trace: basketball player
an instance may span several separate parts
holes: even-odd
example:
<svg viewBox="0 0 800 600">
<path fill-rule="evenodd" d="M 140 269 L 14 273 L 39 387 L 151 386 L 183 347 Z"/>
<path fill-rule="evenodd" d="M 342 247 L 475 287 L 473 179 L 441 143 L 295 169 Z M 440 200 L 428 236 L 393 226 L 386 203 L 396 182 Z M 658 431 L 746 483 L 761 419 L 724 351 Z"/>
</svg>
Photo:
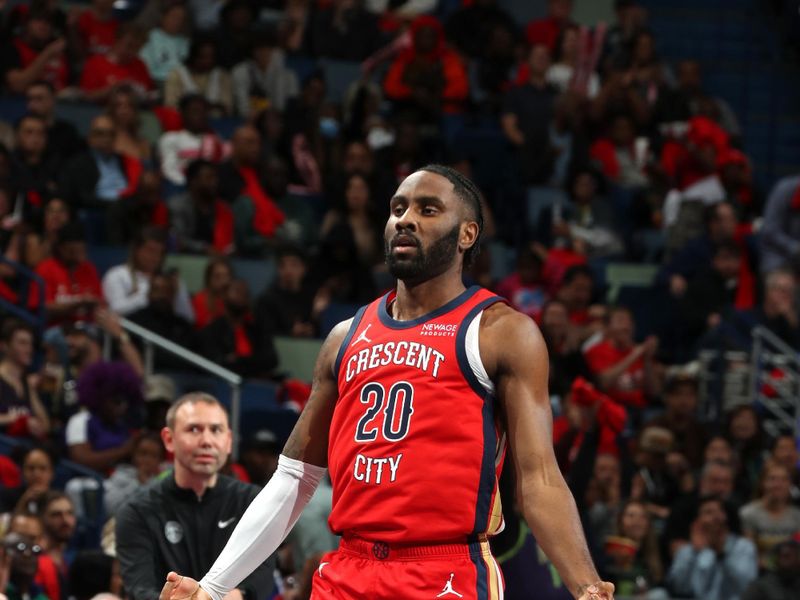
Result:
<svg viewBox="0 0 800 600">
<path fill-rule="evenodd" d="M 245 513 L 213 567 L 200 582 L 170 572 L 161 595 L 161 600 L 220 600 L 282 543 L 328 467 L 334 491 L 330 527 L 343 536 L 339 550 L 324 556 L 314 577 L 311 599 L 415 600 L 446 598 L 477 600 L 502 598 L 502 579 L 486 540 L 503 526 L 497 480 L 507 443 L 511 449 L 524 518 L 574 596 L 582 600 L 611 600 L 614 585 L 600 581 L 588 551 L 573 499 L 560 473 L 553 455 L 546 347 L 534 322 L 483 288 L 464 289 L 461 267 L 476 253 L 483 223 L 478 189 L 454 169 L 431 164 L 404 179 L 392 200 L 385 234 L 387 263 L 398 280 L 397 290 L 375 301 L 332 330 L 318 357 L 311 397 L 281 455 L 277 472 Z"/>
</svg>

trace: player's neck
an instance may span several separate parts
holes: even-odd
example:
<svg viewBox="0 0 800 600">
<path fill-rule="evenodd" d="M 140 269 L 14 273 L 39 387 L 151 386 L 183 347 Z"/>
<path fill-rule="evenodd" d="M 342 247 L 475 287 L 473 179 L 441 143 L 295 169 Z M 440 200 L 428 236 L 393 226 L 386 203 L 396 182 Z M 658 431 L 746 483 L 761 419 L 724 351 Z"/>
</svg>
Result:
<svg viewBox="0 0 800 600">
<path fill-rule="evenodd" d="M 465 290 L 460 273 L 447 272 L 439 276 L 421 283 L 413 284 L 398 280 L 397 293 L 391 312 L 393 318 L 400 321 L 412 320 L 423 316 L 444 305 L 455 298 Z"/>
</svg>

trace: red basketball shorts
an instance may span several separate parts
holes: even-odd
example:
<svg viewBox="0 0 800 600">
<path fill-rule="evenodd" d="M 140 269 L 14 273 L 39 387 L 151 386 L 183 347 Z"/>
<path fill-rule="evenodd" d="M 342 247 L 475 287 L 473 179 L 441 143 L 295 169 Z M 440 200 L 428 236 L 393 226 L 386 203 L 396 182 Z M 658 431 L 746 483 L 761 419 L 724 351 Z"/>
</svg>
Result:
<svg viewBox="0 0 800 600">
<path fill-rule="evenodd" d="M 430 600 L 439 598 L 443 600 L 499 600 L 503 598 L 503 584 L 501 572 L 490 552 L 488 541 L 451 545 L 404 546 L 368 541 L 358 538 L 343 538 L 337 551 L 328 553 L 322 559 L 313 579 L 311 600 Z"/>
</svg>

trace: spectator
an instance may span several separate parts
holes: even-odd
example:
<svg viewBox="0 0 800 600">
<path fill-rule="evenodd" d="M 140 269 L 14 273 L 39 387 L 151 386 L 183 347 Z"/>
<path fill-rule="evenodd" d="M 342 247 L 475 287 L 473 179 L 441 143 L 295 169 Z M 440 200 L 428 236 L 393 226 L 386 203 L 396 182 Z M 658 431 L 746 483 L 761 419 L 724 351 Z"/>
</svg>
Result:
<svg viewBox="0 0 800 600">
<path fill-rule="evenodd" d="M 658 339 L 652 335 L 639 345 L 634 342 L 634 318 L 629 308 L 617 307 L 611 309 L 608 315 L 607 328 L 604 340 L 594 345 L 585 352 L 585 358 L 601 389 L 618 402 L 630 407 L 641 409 L 647 405 L 647 398 L 656 392 L 657 381 L 654 366 L 655 353 L 658 347 Z"/>
<path fill-rule="evenodd" d="M 775 438 L 770 456 L 771 460 L 784 466 L 788 469 L 791 474 L 793 501 L 797 502 L 800 492 L 797 488 L 798 483 L 800 483 L 800 452 L 798 451 L 797 442 L 793 435 L 784 433 Z"/>
<path fill-rule="evenodd" d="M 577 326 L 586 326 L 590 319 L 589 311 L 594 292 L 594 277 L 590 268 L 584 265 L 577 265 L 570 268 L 564 273 L 557 291 L 556 298 L 566 306 L 569 314 L 570 321 Z M 580 335 L 581 342 L 585 339 L 586 335 Z"/>
<path fill-rule="evenodd" d="M 43 591 L 33 580 L 38 568 L 38 557 L 42 550 L 33 537 L 14 532 L 6 534 L 2 541 L 2 553 L 0 553 L 0 570 L 5 576 L 3 580 L 3 598 L 10 600 L 49 600 Z"/>
<path fill-rule="evenodd" d="M 6 533 L 7 535 L 14 534 L 23 536 L 33 541 L 34 545 L 39 547 L 39 553 L 33 552 L 39 560 L 33 581 L 34 586 L 42 591 L 47 599 L 60 598 L 62 583 L 59 579 L 59 574 L 53 561 L 43 550 L 44 528 L 41 520 L 35 512 L 28 510 L 21 510 L 12 515 Z M 5 583 L 0 583 L 0 590 L 5 587 Z M 25 599 L 23 594 L 20 600 Z M 4 572 L 1 567 L 0 572 Z"/>
<path fill-rule="evenodd" d="M 462 112 L 469 93 L 467 73 L 463 63 L 456 53 L 446 47 L 442 25 L 433 17 L 425 15 L 416 18 L 411 24 L 412 46 L 401 52 L 391 65 L 384 81 L 384 89 L 387 97 L 397 105 L 398 110 L 409 111 L 424 122 L 434 122 L 443 114 L 452 114 Z"/>
<path fill-rule="evenodd" d="M 546 75 L 550 66 L 550 53 L 544 45 L 538 44 L 530 49 L 527 58 L 529 76 L 526 82 L 509 90 L 505 97 L 501 117 L 501 125 L 506 137 L 516 149 L 519 167 L 526 184 L 532 185 L 545 183 L 549 180 L 552 170 L 552 157 L 548 151 L 550 134 L 549 129 L 553 114 L 556 91 L 547 83 Z"/>
<path fill-rule="evenodd" d="M 753 406 L 745 404 L 735 407 L 728 413 L 724 432 L 737 458 L 739 469 L 736 487 L 742 498 L 750 498 L 755 496 L 760 480 L 765 457 L 765 434 L 760 416 Z"/>
<path fill-rule="evenodd" d="M 673 449 L 674 439 L 670 431 L 660 427 L 650 427 L 644 429 L 640 432 L 634 460 L 637 470 L 632 480 L 630 497 L 646 504 L 649 512 L 653 517 L 660 520 L 660 526 L 670 513 L 670 508 L 680 493 L 680 486 L 670 467 L 668 456 Z"/>
<path fill-rule="evenodd" d="M 68 206 L 61 198 L 53 197 L 46 201 L 43 206 L 43 216 L 41 230 L 28 232 L 25 237 L 24 252 L 24 264 L 33 270 L 44 260 L 51 256 L 57 240 L 58 233 L 62 226 L 70 221 L 70 211 Z"/>
<path fill-rule="evenodd" d="M 758 551 L 760 567 L 772 570 L 774 566 L 770 560 L 777 544 L 790 540 L 800 532 L 800 509 L 791 504 L 791 471 L 783 465 L 773 462 L 767 462 L 762 470 L 760 484 L 760 497 L 739 509 L 743 534 L 755 544 Z"/>
<path fill-rule="evenodd" d="M 174 276 L 166 273 L 156 272 L 151 276 L 147 291 L 147 304 L 131 314 L 130 319 L 141 326 L 190 350 L 194 350 L 196 346 L 196 338 L 192 323 L 175 309 L 176 299 L 176 285 Z M 154 365 L 157 370 L 180 370 L 186 368 L 186 363 L 172 354 L 156 348 L 154 354 Z"/>
<path fill-rule="evenodd" d="M 141 230 L 135 238 L 131 248 L 128 261 L 124 264 L 113 267 L 103 276 L 103 291 L 110 308 L 118 314 L 126 316 L 147 305 L 150 281 L 153 275 L 161 270 L 165 256 L 167 236 L 165 230 L 155 227 L 148 227 Z M 191 321 L 193 316 L 189 294 L 184 284 L 180 282 L 176 291 L 174 310 L 184 318 Z"/>
<path fill-rule="evenodd" d="M 336 206 L 327 212 L 320 228 L 320 236 L 325 237 L 337 226 L 346 229 L 353 239 L 358 250 L 359 263 L 371 267 L 383 262 L 384 250 L 382 217 L 377 209 L 378 204 L 372 196 L 372 191 L 366 178 L 362 175 L 353 173 L 345 178 L 342 197 Z"/>
<path fill-rule="evenodd" d="M 246 471 L 249 478 L 249 482 L 261 488 L 268 482 L 276 470 L 281 449 L 277 438 L 273 432 L 267 429 L 261 429 L 244 440 L 242 444 L 240 462 Z"/>
<path fill-rule="evenodd" d="M 34 500 L 42 493 L 50 489 L 55 473 L 55 458 L 48 449 L 40 445 L 35 445 L 26 449 L 21 459 L 22 475 L 23 482 L 19 487 L 1 489 L 0 494 L 0 513 L 15 512 L 15 513 L 30 512 Z"/>
<path fill-rule="evenodd" d="M 716 166 L 720 182 L 725 191 L 726 199 L 734 205 L 740 219 L 745 223 L 749 224 L 761 215 L 763 208 L 763 199 L 754 185 L 752 164 L 748 157 L 740 150 L 729 148 L 720 152 L 716 159 Z"/>
<path fill-rule="evenodd" d="M 151 76 L 159 86 L 163 86 L 170 72 L 181 65 L 187 57 L 189 52 L 189 41 L 184 34 L 187 20 L 187 8 L 183 0 L 175 0 L 166 4 L 160 19 L 160 25 L 150 30 L 147 41 L 142 48 L 139 55 L 146 65 Z"/>
<path fill-rule="evenodd" d="M 103 481 L 105 510 L 108 516 L 112 518 L 116 516 L 121 508 L 138 490 L 160 474 L 162 462 L 165 458 L 165 449 L 158 433 L 154 432 L 149 432 L 143 434 L 135 440 L 131 456 L 131 464 L 119 464 L 108 479 Z"/>
<path fill-rule="evenodd" d="M 463 4 L 456 9 L 446 22 L 445 28 L 448 39 L 460 53 L 472 59 L 478 59 L 485 55 L 486 50 L 497 28 L 501 28 L 509 34 L 512 40 L 518 37 L 518 28 L 514 20 L 504 8 L 500 6 L 497 0 L 477 0 L 468 4 Z"/>
<path fill-rule="evenodd" d="M 636 500 L 630 500 L 623 505 L 617 519 L 616 535 L 606 539 L 605 548 L 611 559 L 606 577 L 615 584 L 615 593 L 625 597 L 640 593 L 648 600 L 664 600 L 668 597 L 665 591 L 657 587 L 664 578 L 664 569 L 659 552 L 655 532 L 646 505 Z"/>
<path fill-rule="evenodd" d="M 24 199 L 22 218 L 27 221 L 35 220 L 44 201 L 56 192 L 56 180 L 60 165 L 57 156 L 48 152 L 47 125 L 41 117 L 27 114 L 17 121 L 15 129 L 15 148 L 11 157 L 11 184 Z"/>
<path fill-rule="evenodd" d="M 315 247 L 319 236 L 319 218 L 313 205 L 301 196 L 289 193 L 289 168 L 287 162 L 275 153 L 267 157 L 263 163 L 263 174 L 262 179 L 265 190 L 274 201 L 278 208 L 284 215 L 285 219 L 276 233 L 276 237 L 283 243 L 295 244 L 307 247 Z"/>
<path fill-rule="evenodd" d="M 261 32 L 254 31 L 254 24 L 259 20 L 256 11 L 256 6 L 247 0 L 228 0 L 220 12 L 220 22 L 213 34 L 212 40 L 216 47 L 216 57 L 213 63 L 227 71 L 233 68 L 237 64 L 247 59 L 250 51 L 250 41 Z"/>
<path fill-rule="evenodd" d="M 734 241 L 718 243 L 714 249 L 710 268 L 699 271 L 689 284 L 686 292 L 680 303 L 681 326 L 685 331 L 685 342 L 689 344 L 701 337 L 704 333 L 718 326 L 733 309 L 742 283 L 739 279 L 741 268 L 741 250 Z M 755 290 L 751 288 L 747 293 L 750 298 L 754 298 Z"/>
<path fill-rule="evenodd" d="M 94 310 L 103 300 L 100 282 L 96 267 L 86 258 L 86 241 L 83 227 L 76 223 L 70 223 L 61 227 L 58 233 L 57 242 L 53 252 L 53 256 L 41 262 L 36 269 L 36 273 L 44 280 L 44 306 L 50 324 L 55 324 L 90 319 Z M 39 308 L 39 288 L 37 282 L 32 282 L 29 294 L 29 309 L 34 310 Z"/>
<path fill-rule="evenodd" d="M 697 517 L 700 499 L 705 497 L 712 496 L 722 499 L 728 507 L 738 506 L 737 496 L 734 492 L 734 466 L 729 462 L 724 462 L 718 459 L 705 460 L 699 475 L 699 481 L 697 487 L 691 492 L 682 494 L 673 504 L 662 534 L 662 544 L 665 551 L 665 556 L 672 558 L 679 548 L 690 541 L 690 532 L 692 521 Z M 735 523 L 731 523 L 733 529 L 738 531 L 738 527 Z"/>
<path fill-rule="evenodd" d="M 656 52 L 655 39 L 652 33 L 643 29 L 634 36 L 632 43 L 627 75 L 631 77 L 633 88 L 643 101 L 650 107 L 654 106 L 665 87 L 673 88 L 675 84 L 675 77 L 667 65 L 661 61 Z"/>
<path fill-rule="evenodd" d="M 185 170 L 189 163 L 200 158 L 219 163 L 227 152 L 223 140 L 211 130 L 209 123 L 209 103 L 202 95 L 190 94 L 180 99 L 180 108 L 183 130 L 164 133 L 159 141 L 159 153 L 161 157 L 161 169 L 164 176 L 173 186 L 184 186 L 186 182 L 185 177 Z"/>
<path fill-rule="evenodd" d="M 77 600 L 93 600 L 97 595 L 107 592 L 117 595 L 121 595 L 122 591 L 121 579 L 119 575 L 119 569 L 116 559 L 101 550 L 84 550 L 77 554 L 69 570 L 69 582 L 70 598 Z"/>
<path fill-rule="evenodd" d="M 517 253 L 516 270 L 497 284 L 497 293 L 504 297 L 518 310 L 529 316 L 538 322 L 541 313 L 548 300 L 548 295 L 542 275 L 543 264 L 541 258 L 530 246 L 525 246 Z M 561 332 L 566 336 L 566 331 Z"/>
<path fill-rule="evenodd" d="M 734 112 L 726 101 L 722 98 L 709 96 L 704 88 L 701 64 L 697 60 L 687 59 L 677 63 L 677 91 L 682 101 L 686 103 L 690 114 L 697 115 L 703 113 L 703 106 L 708 103 L 712 105 L 717 118 L 715 119 L 732 138 L 738 138 L 741 134 L 741 128 Z"/>
<path fill-rule="evenodd" d="M 66 426 L 65 439 L 70 459 L 88 468 L 107 473 L 130 456 L 138 436 L 133 434 L 128 414 L 142 402 L 141 378 L 130 366 L 122 362 L 107 363 L 102 361 L 88 367 L 81 375 L 77 383 L 78 399 L 84 410 L 72 416 Z"/>
<path fill-rule="evenodd" d="M 195 329 L 201 329 L 214 320 L 224 314 L 225 308 L 224 301 L 227 288 L 233 278 L 233 270 L 230 264 L 226 259 L 220 257 L 210 258 L 206 265 L 204 276 L 204 287 L 191 298 L 195 316 Z M 278 269 L 280 279 L 280 262 Z M 263 315 L 262 311 L 256 311 Z"/>
<path fill-rule="evenodd" d="M 704 232 L 699 236 L 684 241 L 681 246 L 675 245 L 675 251 L 666 264 L 661 268 L 657 277 L 657 283 L 664 285 L 668 285 L 670 293 L 675 297 L 683 296 L 690 280 L 694 278 L 698 272 L 710 267 L 714 248 L 718 244 L 735 239 L 738 223 L 732 204 L 722 201 L 703 208 L 703 224 Z"/>
<path fill-rule="evenodd" d="M 64 492 L 52 490 L 42 495 L 38 501 L 38 510 L 44 529 L 43 548 L 58 570 L 60 579 L 68 577 L 68 571 L 76 552 L 74 545 L 77 523 L 73 502 Z"/>
<path fill-rule="evenodd" d="M 26 107 L 29 114 L 37 116 L 44 120 L 47 127 L 47 143 L 46 152 L 54 156 L 61 165 L 64 160 L 85 148 L 85 143 L 73 124 L 69 121 L 57 118 L 55 113 L 56 103 L 56 94 L 53 85 L 46 81 L 35 81 L 28 86 L 25 92 L 27 102 Z"/>
<path fill-rule="evenodd" d="M 142 163 L 136 158 L 117 153 L 114 148 L 116 130 L 113 120 L 108 115 L 99 115 L 92 120 L 88 137 L 89 150 L 74 157 L 67 165 L 62 174 L 60 185 L 62 196 L 72 207 L 97 208 L 104 208 L 133 193 L 143 169 Z"/>
<path fill-rule="evenodd" d="M 668 581 L 674 593 L 713 600 L 739 600 L 746 587 L 758 576 L 756 549 L 751 541 L 730 532 L 724 503 L 716 497 L 707 497 L 700 500 L 697 519 L 691 525 L 691 540 L 677 551 L 668 575 Z"/>
<path fill-rule="evenodd" d="M 749 347 L 749 338 L 752 328 L 757 325 L 762 325 L 794 348 L 800 348 L 800 318 L 798 314 L 796 295 L 797 286 L 794 275 L 791 271 L 784 269 L 780 269 L 767 273 L 764 279 L 764 297 L 761 305 L 750 311 L 743 311 L 733 316 L 731 325 L 740 330 L 739 340 L 746 342 L 739 346 Z"/>
<path fill-rule="evenodd" d="M 360 139 L 356 139 L 347 143 L 344 147 L 342 155 L 341 174 L 342 182 L 331 182 L 331 187 L 344 189 L 343 179 L 353 174 L 361 174 L 367 178 L 370 188 L 374 193 L 373 197 L 382 201 L 392 197 L 397 186 L 397 182 L 388 168 L 379 161 L 377 161 L 374 152 L 368 143 Z"/>
<path fill-rule="evenodd" d="M 175 383 L 169 376 L 156 374 L 145 377 L 145 388 L 144 392 L 145 404 L 145 411 L 144 428 L 145 432 L 159 433 L 166 424 L 166 416 L 169 408 L 177 396 Z"/>
<path fill-rule="evenodd" d="M 233 253 L 235 249 L 234 236 L 234 218 L 230 206 L 220 198 L 219 185 L 219 170 L 216 164 L 202 159 L 197 159 L 188 165 L 186 171 L 187 191 L 169 199 L 169 204 L 172 228 L 176 241 L 177 250 L 186 253 L 225 255 Z"/>
<path fill-rule="evenodd" d="M 117 154 L 134 158 L 145 164 L 151 164 L 153 157 L 153 150 L 150 140 L 144 138 L 140 132 L 139 100 L 133 88 L 126 84 L 122 84 L 115 87 L 110 95 L 106 111 L 114 124 L 115 134 L 113 145 L 114 150 Z"/>
<path fill-rule="evenodd" d="M 790 600 L 795 595 L 800 583 L 800 541 L 789 541 L 778 544 L 774 550 L 776 569 L 772 572 L 767 572 L 750 584 L 742 596 L 742 600 Z"/>
<path fill-rule="evenodd" d="M 173 570 L 199 577 L 208 570 L 228 539 L 235 523 L 258 492 L 258 488 L 218 474 L 231 452 L 232 439 L 225 410 L 215 398 L 206 394 L 194 393 L 182 397 L 173 404 L 167 416 L 167 426 L 161 434 L 167 450 L 175 455 L 174 471 L 154 484 L 140 490 L 118 513 L 116 528 L 117 549 L 124 585 L 131 600 L 150 600 L 157 597 L 163 584 L 164 573 Z M 269 559 L 240 584 L 240 590 L 249 598 L 270 597 L 275 560 Z M 165 534 L 169 543 L 161 542 Z"/>
<path fill-rule="evenodd" d="M 23 24 L 21 33 L 5 44 L 0 62 L 0 69 L 4 74 L 4 83 L 13 94 L 21 94 L 35 81 L 47 81 L 58 93 L 68 86 L 70 73 L 65 51 L 67 44 L 65 39 L 57 34 L 53 21 L 53 14 L 46 6 L 38 5 L 29 10 Z"/>
<path fill-rule="evenodd" d="M 44 437 L 50 430 L 50 418 L 38 395 L 39 375 L 28 372 L 32 365 L 34 356 L 34 333 L 31 327 L 15 319 L 8 319 L 3 324 L 0 345 L 2 349 L 2 358 L 0 362 L 0 425 L 6 435 L 40 438 Z"/>
<path fill-rule="evenodd" d="M 234 279 L 228 286 L 225 296 L 225 314 L 214 320 L 200 332 L 200 346 L 203 354 L 211 360 L 243 376 L 266 379 L 270 378 L 278 364 L 278 359 L 270 332 L 257 327 L 253 317 L 248 283 L 240 279 Z"/>
<path fill-rule="evenodd" d="M 572 90 L 577 92 L 582 96 L 592 99 L 599 93 L 600 83 L 598 76 L 593 70 L 587 70 L 585 65 L 587 49 L 582 37 L 581 29 L 575 25 L 568 25 L 561 30 L 557 39 L 553 55 L 553 63 L 548 70 L 546 78 L 549 83 L 562 93 Z"/>
<path fill-rule="evenodd" d="M 579 169 L 571 182 L 570 191 L 571 203 L 559 203 L 545 207 L 540 212 L 536 239 L 547 247 L 560 246 L 571 247 L 592 258 L 605 257 L 622 254 L 623 248 L 621 236 L 612 208 L 607 201 L 598 195 L 599 180 L 596 174 L 590 169 Z"/>
<path fill-rule="evenodd" d="M 336 0 L 329 5 L 313 13 L 307 31 L 310 51 L 313 56 L 358 62 L 364 61 L 379 48 L 381 41 L 378 19 L 365 8 L 360 0 Z"/>
<path fill-rule="evenodd" d="M 152 96 L 154 85 L 146 64 L 137 56 L 145 40 L 145 32 L 135 25 L 125 23 L 117 31 L 114 44 L 107 54 L 95 54 L 88 59 L 83 67 L 80 85 L 86 99 L 101 103 L 107 100 L 114 88 L 121 83 L 128 83 L 140 98 L 147 99 Z"/>
<path fill-rule="evenodd" d="M 313 337 L 315 330 L 312 320 L 312 309 L 314 294 L 307 277 L 307 257 L 300 247 L 284 246 L 277 251 L 277 276 L 275 282 L 257 299 L 255 307 L 259 329 L 275 336 Z"/>
<path fill-rule="evenodd" d="M 773 186 L 766 203 L 764 211 L 764 218 L 759 236 L 761 251 L 760 269 L 763 274 L 781 268 L 790 268 L 796 273 L 800 273 L 800 176 L 782 178 Z"/>
<path fill-rule="evenodd" d="M 261 150 L 260 145 L 260 135 L 254 127 L 246 125 L 235 130 L 232 140 L 231 159 L 220 166 L 220 190 L 222 197 L 231 202 L 234 215 L 234 236 L 238 243 L 237 249 L 240 254 L 259 256 L 264 251 L 270 241 L 275 237 L 278 227 L 285 221 L 285 216 L 265 189 L 258 171 Z"/>
<path fill-rule="evenodd" d="M 162 177 L 158 171 L 146 170 L 141 174 L 134 192 L 129 196 L 124 197 L 110 207 L 106 214 L 107 232 L 107 240 L 112 240 L 116 243 L 123 244 L 131 243 L 139 236 L 141 231 L 146 228 L 156 228 L 167 231 L 170 224 L 169 210 L 162 196 Z"/>
<path fill-rule="evenodd" d="M 646 19 L 646 10 L 634 0 L 615 0 L 614 5 L 616 16 L 616 22 L 608 28 L 603 40 L 604 44 L 600 61 L 602 74 L 604 74 L 616 68 L 624 66 L 630 48 L 636 35 L 643 30 Z"/>
<path fill-rule="evenodd" d="M 685 367 L 677 366 L 667 370 L 663 394 L 666 411 L 660 416 L 649 421 L 647 425 L 667 428 L 674 436 L 674 449 L 684 455 L 693 469 L 697 469 L 701 466 L 703 459 L 703 452 L 709 438 L 709 432 L 706 426 L 698 420 L 697 416 L 699 384 L 697 374 L 693 372 L 693 364 Z"/>
<path fill-rule="evenodd" d="M 91 5 L 82 11 L 77 21 L 77 32 L 80 43 L 81 56 L 86 56 L 108 53 L 113 46 L 120 23 L 113 13 L 113 0 L 92 0 Z"/>
<path fill-rule="evenodd" d="M 231 114 L 233 106 L 233 100 L 230 76 L 227 71 L 217 65 L 217 47 L 213 39 L 207 36 L 196 36 L 192 40 L 186 60 L 172 69 L 167 76 L 164 86 L 164 102 L 166 106 L 177 107 L 182 103 L 182 99 L 188 95 L 198 95 L 204 98 L 215 115 Z"/>
<path fill-rule="evenodd" d="M 605 177 L 610 181 L 623 188 L 634 189 L 648 187 L 649 179 L 645 169 L 648 159 L 646 139 L 637 136 L 636 126 L 632 118 L 625 114 L 620 114 L 613 119 L 609 126 L 609 134 L 607 138 L 600 138 L 593 144 L 590 151 L 591 157 L 600 167 Z"/>
<path fill-rule="evenodd" d="M 250 56 L 247 60 L 240 63 L 232 70 L 233 93 L 238 115 L 244 118 L 251 118 L 269 107 L 283 112 L 289 99 L 300 93 L 296 74 L 286 66 L 286 55 L 280 47 L 274 33 L 270 31 L 256 37 L 253 42 Z"/>
<path fill-rule="evenodd" d="M 539 325 L 547 346 L 550 361 L 549 380 L 549 387 L 551 393 L 564 397 L 570 389 L 575 378 L 579 376 L 589 377 L 589 372 L 580 349 L 577 328 L 570 322 L 566 304 L 556 299 L 552 299 L 544 303 L 540 312 Z"/>
<path fill-rule="evenodd" d="M 556 50 L 558 37 L 562 30 L 573 23 L 571 17 L 573 6 L 572 0 L 548 0 L 548 15 L 544 18 L 531 21 L 526 27 L 525 32 L 525 36 L 529 46 L 540 45 L 544 45 L 551 53 Z"/>
<path fill-rule="evenodd" d="M 587 487 L 584 502 L 588 515 L 590 530 L 596 540 L 604 540 L 609 535 L 613 534 L 622 504 L 621 475 L 621 469 L 620 460 L 616 455 L 609 452 L 600 452 L 596 454 L 591 481 Z"/>
</svg>

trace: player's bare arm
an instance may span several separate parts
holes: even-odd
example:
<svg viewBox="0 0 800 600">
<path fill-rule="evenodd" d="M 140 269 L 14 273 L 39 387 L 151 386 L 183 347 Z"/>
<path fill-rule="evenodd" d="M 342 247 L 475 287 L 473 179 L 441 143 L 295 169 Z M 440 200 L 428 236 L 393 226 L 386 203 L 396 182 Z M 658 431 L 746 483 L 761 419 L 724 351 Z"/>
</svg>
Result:
<svg viewBox="0 0 800 600">
<path fill-rule="evenodd" d="M 581 600 L 605 600 L 613 597 L 613 585 L 600 581 L 589 552 L 573 497 L 557 465 L 552 446 L 552 418 L 548 389 L 548 356 L 543 338 L 532 320 L 503 304 L 498 304 L 486 309 L 481 324 L 480 351 L 487 372 L 494 382 L 506 428 L 517 481 L 517 492 L 523 515 L 543 550 L 556 567 L 571 593 Z"/>
<path fill-rule="evenodd" d="M 286 458 L 323 468 L 327 463 L 328 434 L 331 420 L 338 395 L 336 378 L 333 369 L 337 354 L 351 323 L 351 319 L 337 325 L 325 340 L 316 361 L 310 397 L 287 442 L 282 453 Z M 211 600 L 212 596 L 193 578 L 170 572 L 158 600 Z M 231 534 L 231 540 L 235 541 L 241 529 L 246 528 L 244 517 Z M 269 512 L 271 506 L 264 506 L 265 511 Z M 227 545 L 221 557 L 229 550 Z M 255 507 L 251 505 L 248 512 Z"/>
<path fill-rule="evenodd" d="M 308 401 L 285 445 L 282 454 L 290 458 L 318 466 L 327 466 L 328 437 L 332 417 L 338 395 L 338 388 L 334 368 L 337 355 L 351 325 L 352 318 L 338 324 L 331 332 L 324 342 L 317 359 L 313 375 L 312 390 Z"/>
</svg>

